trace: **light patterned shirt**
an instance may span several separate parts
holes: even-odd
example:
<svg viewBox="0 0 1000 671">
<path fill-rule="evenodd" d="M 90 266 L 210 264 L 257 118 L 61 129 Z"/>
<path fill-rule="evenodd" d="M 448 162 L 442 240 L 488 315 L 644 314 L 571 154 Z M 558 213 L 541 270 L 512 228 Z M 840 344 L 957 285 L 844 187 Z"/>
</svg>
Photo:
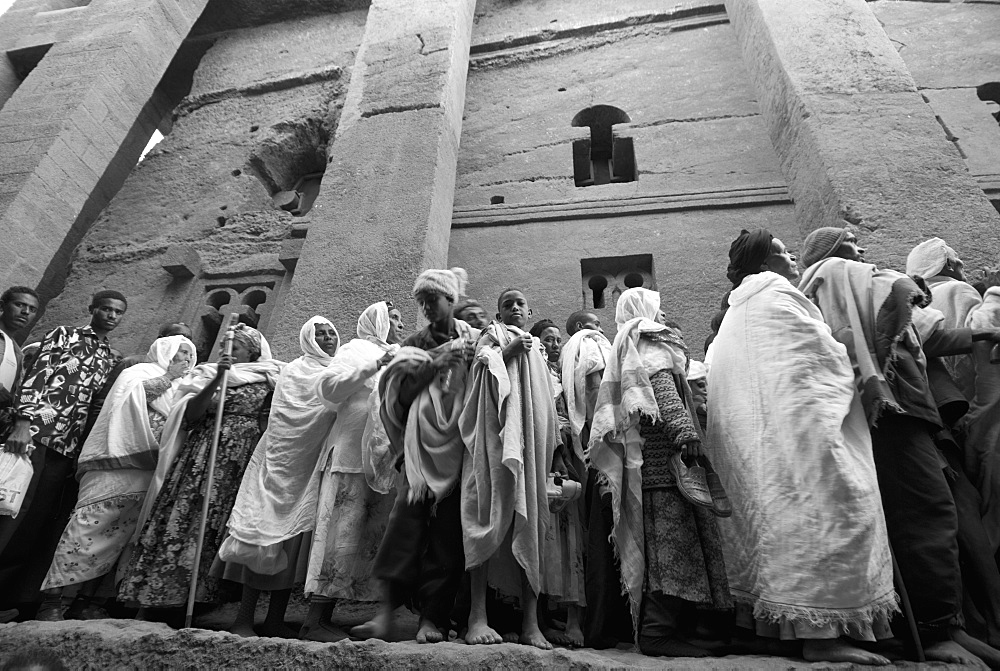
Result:
<svg viewBox="0 0 1000 671">
<path fill-rule="evenodd" d="M 99 337 L 90 325 L 80 327 L 58 327 L 45 336 L 41 344 L 39 354 L 31 369 L 26 372 L 21 391 L 18 415 L 31 421 L 32 442 L 72 458 L 76 457 L 91 408 L 92 399 L 103 386 L 113 366 L 114 362 L 108 341 Z"/>
</svg>

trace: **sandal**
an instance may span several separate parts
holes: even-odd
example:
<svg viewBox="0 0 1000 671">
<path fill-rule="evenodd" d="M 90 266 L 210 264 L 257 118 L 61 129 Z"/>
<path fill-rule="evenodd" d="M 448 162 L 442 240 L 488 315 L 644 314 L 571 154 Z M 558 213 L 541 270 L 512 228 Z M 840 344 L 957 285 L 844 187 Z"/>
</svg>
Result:
<svg viewBox="0 0 1000 671">
<path fill-rule="evenodd" d="M 684 498 L 691 504 L 714 511 L 712 496 L 706 480 L 706 473 L 704 468 L 697 465 L 689 467 L 684 463 L 681 455 L 679 452 L 671 457 L 670 463 L 678 489 Z"/>
<path fill-rule="evenodd" d="M 698 458 L 698 462 L 704 469 L 706 473 L 706 482 L 708 486 L 713 503 L 712 510 L 716 516 L 725 518 L 731 516 L 733 512 L 732 506 L 727 493 L 722 483 L 721 479 L 706 456 L 703 455 Z"/>
</svg>

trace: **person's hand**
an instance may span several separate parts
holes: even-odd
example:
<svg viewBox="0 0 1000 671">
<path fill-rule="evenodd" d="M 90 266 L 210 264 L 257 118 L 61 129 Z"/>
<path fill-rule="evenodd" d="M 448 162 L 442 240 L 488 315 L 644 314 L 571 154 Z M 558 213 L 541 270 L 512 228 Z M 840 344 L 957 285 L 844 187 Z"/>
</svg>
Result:
<svg viewBox="0 0 1000 671">
<path fill-rule="evenodd" d="M 171 362 L 167 369 L 167 376 L 172 380 L 176 379 L 182 376 L 186 373 L 188 366 L 188 362 L 182 361 Z"/>
<path fill-rule="evenodd" d="M 5 451 L 16 454 L 27 454 L 31 443 L 30 422 L 20 418 L 15 421 L 14 427 L 11 433 L 3 447 Z"/>
<path fill-rule="evenodd" d="M 223 371 L 229 370 L 236 361 L 232 355 L 221 354 L 218 360 L 217 378 L 221 378 Z"/>
<path fill-rule="evenodd" d="M 508 359 L 512 356 L 532 350 L 534 338 L 529 334 L 523 334 L 515 338 L 504 348 L 503 353 L 504 358 Z"/>
<path fill-rule="evenodd" d="M 438 371 L 442 371 L 455 365 L 464 364 L 465 360 L 464 349 L 459 349 L 447 348 L 438 353 L 434 360 L 434 366 Z"/>
<path fill-rule="evenodd" d="M 702 456 L 701 444 L 700 441 L 692 441 L 682 445 L 681 452 L 682 456 L 686 458 L 691 457 L 696 458 Z"/>
</svg>

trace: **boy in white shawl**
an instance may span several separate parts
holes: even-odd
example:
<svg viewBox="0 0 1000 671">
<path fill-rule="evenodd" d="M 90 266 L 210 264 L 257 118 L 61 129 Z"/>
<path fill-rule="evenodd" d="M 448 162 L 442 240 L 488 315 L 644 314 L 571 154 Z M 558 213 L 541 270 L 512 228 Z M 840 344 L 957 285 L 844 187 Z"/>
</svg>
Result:
<svg viewBox="0 0 1000 671">
<path fill-rule="evenodd" d="M 541 591 L 542 547 L 548 516 L 548 505 L 545 485 L 558 439 L 558 419 L 547 366 L 539 341 L 522 330 L 531 312 L 521 291 L 509 288 L 499 296 L 497 320 L 489 325 L 478 342 L 466 404 L 459 421 L 466 448 L 462 477 L 462 529 L 467 568 L 471 570 L 472 599 L 466 643 L 475 644 L 501 643 L 503 638 L 487 623 L 486 600 L 487 581 L 504 595 L 520 597 L 523 614 L 521 642 L 543 649 L 551 649 L 551 644 L 540 631 L 537 614 L 537 595 Z"/>
</svg>

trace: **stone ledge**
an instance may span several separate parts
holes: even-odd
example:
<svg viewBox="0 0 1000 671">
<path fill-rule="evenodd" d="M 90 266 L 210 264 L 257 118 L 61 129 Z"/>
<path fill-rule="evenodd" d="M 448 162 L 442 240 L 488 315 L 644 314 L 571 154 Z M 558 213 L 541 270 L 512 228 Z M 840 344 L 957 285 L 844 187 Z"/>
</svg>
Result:
<svg viewBox="0 0 1000 671">
<path fill-rule="evenodd" d="M 775 204 L 792 204 L 787 188 L 781 184 L 767 186 L 707 192 L 663 194 L 604 200 L 585 200 L 523 205 L 501 205 L 485 208 L 455 209 L 453 213 L 452 228 L 469 228 L 493 226 L 515 225 L 538 222 L 586 219 L 700 209 L 711 209 L 735 207 L 748 207 Z"/>
<path fill-rule="evenodd" d="M 329 644 L 270 638 L 245 639 L 228 633 L 194 629 L 173 630 L 165 624 L 128 620 L 96 620 L 92 621 L 40 622 L 0 625 L 0 664 L 16 651 L 32 646 L 47 648 L 78 669 L 138 668 L 143 669 L 185 668 L 238 669 L 262 668 L 279 669 L 331 668 L 520 669 L 547 667 L 582 669 L 655 668 L 690 669 L 698 671 L 821 669 L 856 670 L 871 668 L 848 664 L 811 663 L 789 658 L 752 655 L 697 659 L 654 658 L 619 649 L 603 651 L 558 649 L 543 651 L 517 644 L 470 646 L 458 642 L 423 645 L 412 642 L 351 641 Z M 891 668 L 920 668 L 915 663 L 903 664 Z M 936 663 L 935 668 L 952 668 Z"/>
</svg>

